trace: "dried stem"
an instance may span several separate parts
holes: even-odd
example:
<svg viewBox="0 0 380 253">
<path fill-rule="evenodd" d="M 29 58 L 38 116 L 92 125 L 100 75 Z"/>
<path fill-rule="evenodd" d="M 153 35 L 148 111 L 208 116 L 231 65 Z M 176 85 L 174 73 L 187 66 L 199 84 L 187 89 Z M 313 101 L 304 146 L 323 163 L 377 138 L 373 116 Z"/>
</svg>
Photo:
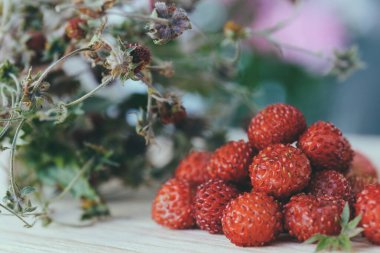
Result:
<svg viewBox="0 0 380 253">
<path fill-rule="evenodd" d="M 54 198 L 46 202 L 45 206 L 47 206 L 51 203 L 56 202 L 62 199 L 72 188 L 80 177 L 87 171 L 90 169 L 94 161 L 93 157 L 92 159 L 88 160 L 84 166 L 79 171 L 75 176 L 69 183 L 61 193 Z"/>
<path fill-rule="evenodd" d="M 112 81 L 114 79 L 111 77 L 109 78 L 108 78 L 95 88 L 86 94 L 79 98 L 69 103 L 65 104 L 66 107 L 69 107 L 78 104 L 82 102 L 93 95 L 95 93 L 99 90 L 104 87 Z"/>
<path fill-rule="evenodd" d="M 0 206 L 15 216 L 22 221 L 25 225 L 25 227 L 29 228 L 32 227 L 32 224 L 29 223 L 24 219 L 17 213 L 12 210 L 6 206 L 0 203 Z"/>
<path fill-rule="evenodd" d="M 35 92 L 40 86 L 42 82 L 46 77 L 52 70 L 53 68 L 68 58 L 74 55 L 84 51 L 89 51 L 93 50 L 89 47 L 83 47 L 85 48 L 81 48 L 77 49 L 66 55 L 54 62 L 47 68 L 45 70 L 41 75 L 38 80 L 35 81 L 33 91 Z"/>
<path fill-rule="evenodd" d="M 10 152 L 10 162 L 9 169 L 10 185 L 13 195 L 13 196 L 17 197 L 16 191 L 17 189 L 17 187 L 14 181 L 15 180 L 14 175 L 14 170 L 15 154 L 17 142 L 18 137 L 23 125 L 25 121 L 25 119 L 22 119 L 18 125 L 16 129 L 15 134 L 13 139 L 11 148 Z"/>
<path fill-rule="evenodd" d="M 231 57 L 230 63 L 232 64 L 236 64 L 240 58 L 241 54 L 241 46 L 239 41 L 236 41 L 235 44 L 235 53 L 233 57 L 232 59 Z"/>
<path fill-rule="evenodd" d="M 271 38 L 267 37 L 267 41 L 271 43 L 273 45 L 281 50 L 284 48 L 285 48 L 296 51 L 312 56 L 316 58 L 323 59 L 329 61 L 334 61 L 334 58 L 321 54 L 323 53 L 311 51 L 305 48 L 303 48 L 293 45 L 285 43 L 279 42 Z"/>
<path fill-rule="evenodd" d="M 147 21 L 151 21 L 167 25 L 169 24 L 169 20 L 162 18 L 153 17 L 139 14 L 124 12 L 120 12 L 108 11 L 107 14 L 116 15 L 117 15 L 133 19 L 137 19 Z"/>
<path fill-rule="evenodd" d="M 16 106 L 20 99 L 21 89 L 21 85 L 17 78 L 13 73 L 9 73 L 9 75 L 13 80 L 15 82 L 16 90 Z"/>
<path fill-rule="evenodd" d="M 23 119 L 22 117 L 18 117 L 16 118 L 12 118 L 4 119 L 0 119 L 0 122 L 3 122 L 16 121 Z"/>
<path fill-rule="evenodd" d="M 1 138 L 5 135 L 8 130 L 10 126 L 11 121 L 7 121 L 6 125 L 3 127 L 0 133 L 0 138 Z M 11 116 L 12 118 L 12 115 Z"/>
</svg>

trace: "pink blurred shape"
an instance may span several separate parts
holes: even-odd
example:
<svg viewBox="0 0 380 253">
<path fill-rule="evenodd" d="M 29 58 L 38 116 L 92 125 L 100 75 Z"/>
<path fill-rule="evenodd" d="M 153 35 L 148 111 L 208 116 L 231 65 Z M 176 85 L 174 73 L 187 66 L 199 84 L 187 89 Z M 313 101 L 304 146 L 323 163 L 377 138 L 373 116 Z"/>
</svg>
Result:
<svg viewBox="0 0 380 253">
<path fill-rule="evenodd" d="M 335 49 L 342 49 L 345 45 L 347 41 L 346 30 L 336 13 L 325 5 L 318 3 L 318 1 L 302 1 L 298 8 L 288 0 L 257 0 L 248 2 L 256 13 L 252 25 L 253 31 L 260 31 L 275 26 L 280 22 L 286 21 L 287 25 L 273 33 L 271 38 L 277 42 L 285 45 L 282 51 L 284 60 L 304 66 L 314 72 L 322 73 L 328 70 L 331 66 L 331 61 L 313 56 L 309 54 L 292 49 L 292 47 L 296 47 L 321 54 L 326 57 L 330 57 Z M 264 39 L 254 36 L 251 41 L 260 51 L 265 53 L 277 51 L 276 47 Z"/>
</svg>

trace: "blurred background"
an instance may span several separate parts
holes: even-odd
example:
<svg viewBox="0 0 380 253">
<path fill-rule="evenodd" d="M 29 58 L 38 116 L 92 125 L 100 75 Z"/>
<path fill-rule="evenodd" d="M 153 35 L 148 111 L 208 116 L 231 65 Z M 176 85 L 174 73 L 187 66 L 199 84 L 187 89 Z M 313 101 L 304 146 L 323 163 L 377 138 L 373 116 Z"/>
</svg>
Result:
<svg viewBox="0 0 380 253">
<path fill-rule="evenodd" d="M 301 1 L 297 7 L 287 0 L 262 1 L 206 0 L 201 1 L 193 14 L 193 21 L 203 29 L 216 29 L 224 23 L 230 14 L 235 19 L 257 30 L 268 27 L 284 20 L 291 19 L 286 26 L 273 35 L 277 40 L 316 52 L 330 53 L 334 50 L 345 48 L 352 44 L 357 45 L 365 68 L 355 73 L 345 80 L 339 81 L 334 78 L 328 78 L 319 79 L 318 75 L 323 73 L 326 64 L 312 56 L 289 50 L 285 52 L 283 60 L 288 63 L 280 67 L 268 69 L 271 63 L 267 65 L 258 64 L 257 54 L 268 51 L 264 46 L 259 47 L 259 52 L 248 50 L 249 54 L 244 55 L 241 68 L 249 70 L 242 74 L 242 85 L 253 85 L 257 87 L 256 102 L 260 107 L 273 102 L 286 102 L 296 105 L 304 112 L 309 123 L 319 119 L 331 121 L 346 133 L 380 135 L 380 118 L 378 114 L 380 107 L 380 91 L 378 67 L 380 63 L 380 52 L 378 48 L 380 37 L 380 17 L 377 12 L 380 8 L 380 2 L 375 0 L 352 1 L 338 0 Z M 299 68 L 306 69 L 306 73 L 300 73 Z M 215 20 L 219 20 L 220 24 L 215 24 Z M 265 77 L 258 81 L 258 76 Z"/>
</svg>

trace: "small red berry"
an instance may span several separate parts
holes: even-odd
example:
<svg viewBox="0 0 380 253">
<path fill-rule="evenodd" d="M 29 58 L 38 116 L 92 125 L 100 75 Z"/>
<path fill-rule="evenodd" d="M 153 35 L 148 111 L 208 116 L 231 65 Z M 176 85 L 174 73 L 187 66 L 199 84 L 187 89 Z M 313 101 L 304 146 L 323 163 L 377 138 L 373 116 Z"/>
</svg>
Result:
<svg viewBox="0 0 380 253">
<path fill-rule="evenodd" d="M 216 150 L 212 156 L 209 163 L 207 168 L 211 178 L 220 179 L 227 181 L 236 182 L 238 183 L 246 181 L 248 178 L 248 167 L 252 160 L 253 155 L 253 151 L 250 145 L 242 140 L 238 141 L 231 141 L 225 144 Z"/>
<path fill-rule="evenodd" d="M 207 169 L 207 165 L 211 157 L 212 153 L 208 152 L 197 151 L 191 153 L 182 160 L 178 166 L 175 172 L 175 177 L 189 182 L 192 185 L 198 185 L 204 183 L 210 179 Z"/>
<path fill-rule="evenodd" d="M 290 105 L 284 104 L 273 104 L 258 113 L 252 120 L 248 129 L 248 134 L 249 140 L 252 146 L 259 150 L 263 149 L 272 144 L 283 143 L 283 144 L 295 142 L 306 128 L 306 122 L 302 113 L 296 108 Z"/>
<path fill-rule="evenodd" d="M 195 223 L 192 213 L 193 195 L 193 190 L 188 182 L 176 179 L 170 179 L 161 187 L 156 196 L 153 202 L 152 209 L 152 218 L 159 224 L 166 227 L 173 229 L 185 229 L 193 227 Z"/>
<path fill-rule="evenodd" d="M 85 29 L 87 25 L 87 21 L 78 17 L 74 18 L 71 18 L 69 21 L 68 19 L 65 29 L 66 36 L 71 39 L 74 39 L 79 40 L 84 38 L 86 34 L 86 29 Z"/>
<path fill-rule="evenodd" d="M 260 151 L 258 155 L 254 157 L 253 161 L 249 169 L 253 189 L 272 195 L 278 198 L 284 198 L 301 191 L 307 186 L 310 180 L 311 172 L 311 168 L 310 163 L 306 156 L 298 149 L 288 144 L 287 145 L 281 144 L 274 144 Z"/>
<path fill-rule="evenodd" d="M 205 183 L 198 186 L 195 197 L 194 202 L 194 214 L 196 222 L 200 229 L 205 230 L 212 234 L 220 234 L 224 231 L 222 231 L 221 219 L 225 208 L 228 203 L 239 195 L 239 192 L 236 187 L 221 180 L 210 180 Z"/>
<path fill-rule="evenodd" d="M 341 131 L 332 124 L 327 122 L 320 121 L 311 125 L 299 139 L 298 146 L 307 156 L 310 160 L 313 168 L 320 169 L 331 169 L 341 171 L 346 170 L 351 164 L 353 157 L 353 152 L 350 144 L 342 134 Z"/>
<path fill-rule="evenodd" d="M 311 181 L 309 187 L 309 191 L 312 195 L 319 196 L 325 195 L 332 196 L 344 199 L 346 201 L 350 201 L 351 203 L 352 197 L 352 191 L 351 186 L 347 179 L 339 172 L 332 170 L 325 170 L 323 171 L 316 172 Z"/>
<path fill-rule="evenodd" d="M 280 206 L 274 198 L 263 193 L 255 192 L 245 193 L 232 200 L 227 206 L 223 213 L 222 222 L 223 232 L 230 241 L 238 246 L 261 246 L 274 240 L 282 230 L 282 215 L 280 210 Z"/>
<path fill-rule="evenodd" d="M 288 203 L 284 207 L 284 225 L 286 230 L 288 230 L 290 235 L 295 237 L 300 241 L 306 240 L 316 234 L 333 235 L 337 235 L 341 232 L 341 227 L 340 223 L 341 219 L 341 214 L 345 205 L 345 201 L 342 199 L 330 196 L 318 196 L 299 194 L 292 197 Z"/>
<path fill-rule="evenodd" d="M 378 179 L 374 177 L 366 175 L 359 175 L 353 174 L 347 177 L 352 189 L 352 194 L 354 199 L 356 198 L 357 194 L 361 192 L 366 186 L 378 183 Z"/>
<path fill-rule="evenodd" d="M 347 172 L 346 171 L 346 176 L 349 177 L 352 175 L 359 175 L 368 176 L 376 178 L 378 178 L 377 168 L 374 165 L 365 155 L 357 151 L 354 151 L 353 161 L 352 162 Z"/>
<path fill-rule="evenodd" d="M 355 206 L 355 211 L 356 215 L 363 215 L 360 223 L 364 230 L 363 233 L 366 238 L 372 243 L 380 245 L 380 184 L 376 184 L 374 185 L 370 185 L 364 188 L 364 190 L 357 195 L 357 200 Z"/>
</svg>

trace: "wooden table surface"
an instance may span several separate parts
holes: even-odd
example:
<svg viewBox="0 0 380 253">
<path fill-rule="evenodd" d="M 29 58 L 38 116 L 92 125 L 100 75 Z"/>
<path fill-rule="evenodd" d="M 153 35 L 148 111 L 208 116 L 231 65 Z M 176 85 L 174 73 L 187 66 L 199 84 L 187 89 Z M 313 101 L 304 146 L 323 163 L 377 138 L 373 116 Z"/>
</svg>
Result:
<svg viewBox="0 0 380 253">
<path fill-rule="evenodd" d="M 54 224 L 44 229 L 38 224 L 29 229 L 23 228 L 21 223 L 13 217 L 7 216 L 0 216 L 0 252 L 34 253 L 51 252 L 78 252 L 107 253 L 119 252 L 160 253 L 181 252 L 202 253 L 216 252 L 220 253 L 227 252 L 231 253 L 236 252 L 313 252 L 315 246 L 298 243 L 285 236 L 268 246 L 256 248 L 240 248 L 233 245 L 222 235 L 211 235 L 201 230 L 190 230 L 176 231 L 163 228 L 154 223 L 150 217 L 150 206 L 153 195 L 152 191 L 141 190 L 137 192 L 130 191 L 108 201 L 113 214 L 113 218 L 90 227 L 82 228 L 74 228 Z M 354 148 L 358 149 L 369 156 L 380 169 L 380 137 L 351 136 L 350 140 Z M 362 238 L 356 238 L 354 244 L 355 252 L 380 252 L 380 247 L 372 245 Z M 56 207 L 57 211 L 56 215 L 64 220 L 72 219 L 77 214 L 72 212 L 68 203 L 63 202 Z"/>
</svg>

